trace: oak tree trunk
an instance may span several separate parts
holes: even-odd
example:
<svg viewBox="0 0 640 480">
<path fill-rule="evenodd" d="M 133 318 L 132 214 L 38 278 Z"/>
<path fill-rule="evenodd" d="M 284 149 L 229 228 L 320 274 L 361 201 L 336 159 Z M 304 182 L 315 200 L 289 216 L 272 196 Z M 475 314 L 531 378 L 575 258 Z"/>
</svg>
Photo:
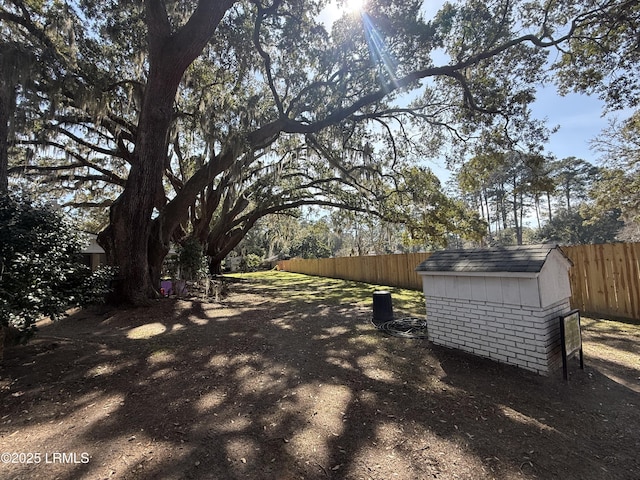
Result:
<svg viewBox="0 0 640 480">
<path fill-rule="evenodd" d="M 212 257 L 209 262 L 208 268 L 209 270 L 209 274 L 212 276 L 218 276 L 222 275 L 222 261 L 217 255 L 216 257 Z"/>
<path fill-rule="evenodd" d="M 173 114 L 172 108 L 177 85 L 167 85 L 161 75 L 156 74 L 155 78 L 150 76 L 140 117 L 134 159 L 123 193 L 111 207 L 109 227 L 99 235 L 99 239 L 107 255 L 108 262 L 118 267 L 117 279 L 114 285 L 114 303 L 124 303 L 136 305 L 144 305 L 160 286 L 152 284 L 148 256 L 152 209 L 164 198 L 162 181 L 167 151 L 167 137 Z"/>
<path fill-rule="evenodd" d="M 167 156 L 169 130 L 173 120 L 173 106 L 178 87 L 187 68 L 202 52 L 228 8 L 234 3 L 230 0 L 220 1 L 200 0 L 189 21 L 177 31 L 173 31 L 163 1 L 149 0 L 145 4 L 145 18 L 148 30 L 149 50 L 149 73 L 137 127 L 135 148 L 130 172 L 122 194 L 111 207 L 109 227 L 99 235 L 98 240 L 105 250 L 108 262 L 118 268 L 113 297 L 115 302 L 142 305 L 148 303 L 148 299 L 157 294 L 162 251 L 169 248 L 163 243 L 150 242 L 153 207 L 162 210 L 165 199 L 162 183 Z"/>
</svg>

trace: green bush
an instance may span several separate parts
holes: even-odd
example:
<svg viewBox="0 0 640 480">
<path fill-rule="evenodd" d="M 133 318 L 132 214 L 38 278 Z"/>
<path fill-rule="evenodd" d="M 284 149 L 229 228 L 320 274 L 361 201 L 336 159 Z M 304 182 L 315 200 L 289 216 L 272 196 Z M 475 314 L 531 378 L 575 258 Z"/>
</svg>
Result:
<svg viewBox="0 0 640 480">
<path fill-rule="evenodd" d="M 47 207 L 36 205 L 29 201 L 5 197 L 0 198 L 0 325 L 13 326 L 27 337 L 35 330 L 35 322 L 44 315 L 55 320 L 63 316 L 68 308 L 94 303 L 103 299 L 112 276 L 111 270 L 103 269 L 93 274 L 88 266 L 83 265 L 81 251 L 85 241 L 75 228 L 57 212 Z"/>
<path fill-rule="evenodd" d="M 243 257 L 242 268 L 248 271 L 253 271 L 257 270 L 260 265 L 262 261 L 261 257 L 256 254 L 250 253 Z"/>
<path fill-rule="evenodd" d="M 206 257 L 204 253 L 203 247 L 197 239 L 193 237 L 189 237 L 182 241 L 177 250 L 178 257 L 177 264 L 179 266 L 180 276 L 183 279 L 192 281 L 201 279 L 207 275 L 207 268 Z"/>
</svg>

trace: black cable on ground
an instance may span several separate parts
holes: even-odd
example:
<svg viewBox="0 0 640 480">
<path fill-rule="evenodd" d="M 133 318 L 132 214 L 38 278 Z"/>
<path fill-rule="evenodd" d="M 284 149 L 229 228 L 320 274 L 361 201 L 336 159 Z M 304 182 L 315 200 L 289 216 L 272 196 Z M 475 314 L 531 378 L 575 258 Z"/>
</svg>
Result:
<svg viewBox="0 0 640 480">
<path fill-rule="evenodd" d="M 424 339 L 428 338 L 427 331 L 427 324 L 426 320 L 414 317 L 404 317 L 402 318 L 396 319 L 377 325 L 374 323 L 377 329 L 382 331 L 387 334 L 397 337 L 419 339 Z"/>
</svg>

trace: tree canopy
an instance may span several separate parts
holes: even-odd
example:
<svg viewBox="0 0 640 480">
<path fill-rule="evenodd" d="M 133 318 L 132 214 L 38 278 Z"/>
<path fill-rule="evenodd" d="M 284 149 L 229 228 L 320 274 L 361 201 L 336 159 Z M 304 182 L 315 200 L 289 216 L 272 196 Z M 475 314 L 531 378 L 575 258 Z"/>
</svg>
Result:
<svg viewBox="0 0 640 480">
<path fill-rule="evenodd" d="M 599 135 L 592 143 L 594 149 L 602 155 L 602 162 L 607 166 L 598 182 L 592 186 L 591 193 L 596 201 L 593 210 L 596 215 L 601 216 L 612 209 L 619 209 L 623 218 L 638 225 L 640 221 L 640 112 L 635 112 L 631 117 L 621 122 L 617 121 L 612 121 L 608 128 Z"/>
<path fill-rule="evenodd" d="M 612 28 L 636 27 L 637 2 L 600 1 L 536 3 L 496 0 L 447 3 L 433 19 L 424 19 L 421 0 L 371 1 L 360 15 L 345 14 L 331 23 L 321 20 L 326 1 L 171 1 L 97 2 L 89 0 L 54 2 L 7 0 L 0 8 L 2 52 L 15 45 L 31 51 L 38 70 L 29 80 L 18 74 L 30 68 L 3 69 L 2 138 L 8 160 L 0 159 L 0 189 L 6 174 L 20 175 L 22 189 L 57 190 L 69 205 L 109 207 L 108 224 L 98 237 L 111 263 L 119 268 L 117 295 L 124 301 L 141 304 L 156 291 L 162 262 L 171 242 L 190 236 L 200 240 L 215 265 L 231 251 L 261 217 L 307 205 L 341 208 L 415 225 L 415 234 L 437 238 L 452 230 L 473 237 L 483 226 L 461 205 L 447 198 L 428 170 L 414 166 L 451 142 L 481 145 L 488 142 L 504 151 L 535 155 L 546 131 L 531 117 L 528 105 L 534 98 L 534 83 L 542 79 L 551 46 L 568 54 L 558 70 L 590 52 L 576 33 L 598 35 L 606 28 L 627 63 L 635 61 L 625 33 Z M 399 212 L 395 207 L 409 203 L 421 211 Z M 578 87 L 563 78 L 566 88 Z M 621 4 L 628 8 L 616 16 Z M 634 88 L 623 90 L 631 98 Z"/>
<path fill-rule="evenodd" d="M 611 0 L 602 2 L 586 0 L 575 2 L 562 2 L 563 6 L 554 13 L 556 17 L 551 23 L 558 23 L 565 19 L 590 9 L 589 19 L 575 24 L 575 29 L 569 40 L 558 48 L 559 54 L 553 63 L 550 75 L 562 93 L 573 91 L 598 95 L 612 110 L 627 107 L 637 108 L 640 103 L 640 80 L 637 75 L 640 53 L 638 46 L 638 35 L 640 31 L 640 3 L 636 0 Z"/>
</svg>

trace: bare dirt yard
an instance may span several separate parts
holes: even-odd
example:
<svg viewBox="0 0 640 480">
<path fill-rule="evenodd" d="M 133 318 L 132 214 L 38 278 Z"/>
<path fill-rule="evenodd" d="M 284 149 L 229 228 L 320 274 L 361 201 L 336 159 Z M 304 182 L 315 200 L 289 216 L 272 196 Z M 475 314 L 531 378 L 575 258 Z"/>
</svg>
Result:
<svg viewBox="0 0 640 480">
<path fill-rule="evenodd" d="M 0 375 L 0 479 L 35 479 L 407 479 L 640 479 L 640 326 L 584 318 L 585 370 L 571 360 L 569 381 L 564 383 L 561 372 L 545 377 L 438 347 L 422 340 L 385 336 L 370 324 L 372 286 L 275 272 L 245 275 L 231 284 L 229 294 L 218 303 L 189 299 L 162 299 L 148 309 L 79 311 L 59 323 L 42 322 L 38 336 L 28 345 L 7 349 Z M 396 315 L 424 313 L 420 292 L 394 291 Z"/>
</svg>

